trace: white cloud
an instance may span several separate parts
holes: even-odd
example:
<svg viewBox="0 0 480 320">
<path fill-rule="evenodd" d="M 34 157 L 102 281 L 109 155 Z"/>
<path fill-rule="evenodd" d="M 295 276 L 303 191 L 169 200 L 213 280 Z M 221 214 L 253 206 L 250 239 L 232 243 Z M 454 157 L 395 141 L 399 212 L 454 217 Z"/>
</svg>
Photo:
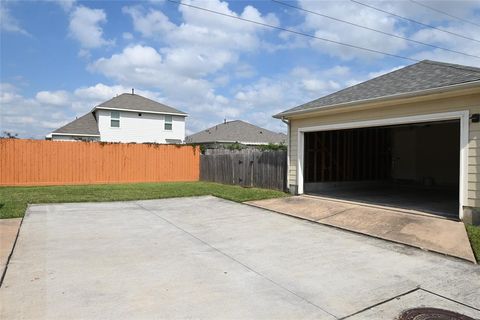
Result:
<svg viewBox="0 0 480 320">
<path fill-rule="evenodd" d="M 413 23 L 409 23 L 401 19 L 349 1 L 318 1 L 300 0 L 299 4 L 302 8 L 315 12 L 402 37 L 472 54 L 478 55 L 479 49 L 478 43 L 460 38 L 449 34 Z M 454 61 L 461 63 L 478 64 L 479 60 L 475 58 L 471 58 L 439 49 L 433 49 L 427 46 L 376 32 L 349 25 L 310 13 L 298 11 L 304 16 L 304 21 L 298 28 L 316 36 L 362 47 L 418 59 L 430 58 L 435 60 Z M 379 1 L 371 5 L 425 23 L 434 25 L 442 29 L 478 39 L 478 31 L 469 25 L 406 1 Z M 312 39 L 309 44 L 315 49 L 332 56 L 347 60 L 359 58 L 373 62 L 377 62 L 381 55 L 318 40 Z M 434 1 L 430 5 L 444 11 L 475 21 L 480 19 L 480 1 Z"/>
<path fill-rule="evenodd" d="M 36 94 L 36 100 L 40 103 L 48 105 L 61 106 L 67 104 L 69 100 L 69 96 L 67 92 L 65 91 L 41 91 Z"/>
<path fill-rule="evenodd" d="M 76 0 L 55 0 L 55 1 L 58 5 L 62 7 L 63 10 L 67 12 L 71 11 L 74 7 L 76 3 Z"/>
<path fill-rule="evenodd" d="M 90 49 L 112 44 L 114 41 L 104 39 L 103 29 L 99 26 L 107 21 L 106 15 L 104 11 L 100 9 L 93 9 L 83 6 L 78 6 L 73 9 L 70 15 L 69 31 L 72 38 L 76 39 L 80 44 L 83 49 Z"/>
<path fill-rule="evenodd" d="M 77 112 L 84 113 L 92 109 L 97 105 L 113 98 L 118 95 L 131 92 L 131 88 L 119 85 L 115 85 L 111 86 L 100 83 L 93 86 L 77 88 L 73 93 L 72 102 L 72 109 Z M 166 99 L 157 92 L 135 89 L 135 93 L 157 101 L 163 101 Z"/>
<path fill-rule="evenodd" d="M 298 67 L 291 70 L 287 73 L 268 78 L 266 77 L 260 79 L 247 85 L 237 88 L 232 104 L 236 106 L 241 110 L 242 119 L 278 132 L 285 132 L 285 126 L 281 121 L 272 119 L 272 115 L 320 97 L 328 93 L 338 90 L 344 83 L 339 82 L 346 78 L 343 75 L 345 71 L 343 71 L 338 75 L 329 75 L 333 71 L 330 69 L 323 70 L 319 69 L 312 70 L 305 68 Z M 338 65 L 337 70 L 343 70 L 346 68 Z"/>
<path fill-rule="evenodd" d="M 125 7 L 121 10 L 126 14 L 130 15 L 133 21 L 134 29 L 142 34 L 143 36 L 148 37 L 160 36 L 172 30 L 176 27 L 162 11 L 156 10 L 150 10 L 146 12 L 139 7 Z"/>
<path fill-rule="evenodd" d="M 480 43 L 452 36 L 434 29 L 422 29 L 412 35 L 413 38 L 420 41 L 424 41 L 454 50 L 468 53 L 472 55 L 480 56 Z M 466 56 L 438 49 L 434 49 L 432 50 L 423 50 L 418 52 L 413 55 L 413 58 L 420 60 L 427 59 L 467 65 L 478 66 L 480 63 L 480 58 Z M 450 31 L 470 37 L 475 39 L 476 38 L 480 40 L 479 33 L 471 27 L 466 25 L 458 25 L 447 28 Z"/>
<path fill-rule="evenodd" d="M 6 6 L 6 4 L 3 0 L 0 4 L 0 30 L 2 31 L 15 33 L 19 33 L 25 35 L 30 35 L 26 30 L 22 28 L 18 20 L 12 16 L 10 11 Z"/>
<path fill-rule="evenodd" d="M 18 88 L 11 84 L 7 83 L 0 84 L 1 100 L 0 125 L 0 131 L 6 131 L 19 134 L 20 137 L 27 138 L 43 138 L 45 134 L 67 122 L 71 117 L 67 108 L 61 108 L 57 105 L 48 104 L 44 104 L 35 98 L 28 98 L 21 95 Z"/>
<path fill-rule="evenodd" d="M 303 28 L 318 37 L 329 39 L 336 41 L 392 53 L 397 53 L 407 48 L 408 44 L 404 40 L 384 35 L 323 17 L 309 13 L 304 13 L 305 20 Z M 341 19 L 367 27 L 384 31 L 393 34 L 404 37 L 405 35 L 402 29 L 397 27 L 395 18 L 381 13 L 365 7 L 359 6 L 353 3 L 345 1 L 337 1 L 333 2 L 300 0 L 300 6 L 304 9 Z M 344 59 L 351 59 L 361 57 L 365 59 L 376 59 L 382 55 L 370 54 L 361 50 L 340 45 L 330 43 L 320 40 L 312 39 L 310 42 L 313 48 L 325 53 Z"/>
<path fill-rule="evenodd" d="M 184 22 L 176 26 L 161 10 L 152 9 L 146 10 L 138 6 L 123 8 L 123 12 L 132 18 L 134 29 L 144 37 L 154 39 L 165 45 L 160 51 L 165 60 L 165 64 L 169 72 L 185 75 L 195 78 L 202 77 L 214 73 L 228 65 L 237 62 L 240 53 L 256 51 L 261 45 L 259 34 L 265 31 L 263 27 L 225 17 L 214 15 L 183 6 L 178 6 Z M 198 4 L 203 7 L 230 15 L 237 16 L 267 23 L 278 24 L 278 20 L 274 14 L 261 15 L 257 9 L 247 5 L 239 15 L 230 9 L 227 2 L 213 0 L 211 1 L 186 1 L 187 4 Z"/>
<path fill-rule="evenodd" d="M 132 40 L 133 38 L 133 34 L 129 32 L 124 32 L 122 35 L 123 39 L 128 40 Z"/>
</svg>

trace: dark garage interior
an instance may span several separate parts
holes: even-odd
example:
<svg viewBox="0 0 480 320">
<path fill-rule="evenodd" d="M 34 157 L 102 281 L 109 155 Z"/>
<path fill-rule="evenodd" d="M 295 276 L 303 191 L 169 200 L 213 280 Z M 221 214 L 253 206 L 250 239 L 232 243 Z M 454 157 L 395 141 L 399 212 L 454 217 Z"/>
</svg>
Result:
<svg viewBox="0 0 480 320">
<path fill-rule="evenodd" d="M 453 218 L 458 218 L 459 198 L 460 135 L 460 124 L 458 120 L 389 126 L 313 132 L 305 132 L 304 185 L 305 193 L 330 197 L 340 199 L 407 209 Z"/>
</svg>

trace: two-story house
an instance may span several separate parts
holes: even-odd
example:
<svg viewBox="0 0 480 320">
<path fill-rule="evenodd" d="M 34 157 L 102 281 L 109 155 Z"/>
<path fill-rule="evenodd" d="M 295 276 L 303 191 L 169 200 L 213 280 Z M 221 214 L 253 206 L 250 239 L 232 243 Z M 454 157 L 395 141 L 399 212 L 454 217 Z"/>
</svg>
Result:
<svg viewBox="0 0 480 320">
<path fill-rule="evenodd" d="M 146 142 L 157 143 L 182 143 L 185 138 L 185 123 L 186 113 L 136 94 L 125 93 L 115 97 L 95 107 L 91 111 L 47 135 L 46 139 L 65 141 L 91 141 L 114 142 L 131 142 L 142 143 Z"/>
</svg>

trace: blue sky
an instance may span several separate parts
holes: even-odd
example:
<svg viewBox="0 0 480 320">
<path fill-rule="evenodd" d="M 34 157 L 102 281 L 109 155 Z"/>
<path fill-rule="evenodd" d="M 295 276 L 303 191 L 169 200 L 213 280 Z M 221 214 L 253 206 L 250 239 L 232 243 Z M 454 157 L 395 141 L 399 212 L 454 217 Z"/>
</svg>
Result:
<svg viewBox="0 0 480 320">
<path fill-rule="evenodd" d="M 95 105 L 134 88 L 136 92 L 187 112 L 187 134 L 201 130 L 227 119 L 242 119 L 278 132 L 287 130 L 282 122 L 271 118 L 273 114 L 414 62 L 407 60 L 369 53 L 208 13 L 166 1 L 1 1 L 0 6 L 1 35 L 0 104 L 0 130 L 16 133 L 25 138 L 43 138 L 46 134 L 92 109 Z M 232 15 L 321 37 L 395 54 L 417 60 L 428 59 L 476 66 L 480 66 L 480 59 L 425 46 L 345 24 L 269 1 L 205 1 L 185 0 L 186 3 Z M 480 43 L 402 20 L 350 1 L 288 1 L 289 4 L 393 34 L 438 46 L 480 56 Z M 480 27 L 438 13 L 408 1 L 362 1 L 362 2 L 468 37 L 480 40 Z M 480 1 L 425 1 L 429 5 L 469 21 L 480 22 Z"/>
</svg>

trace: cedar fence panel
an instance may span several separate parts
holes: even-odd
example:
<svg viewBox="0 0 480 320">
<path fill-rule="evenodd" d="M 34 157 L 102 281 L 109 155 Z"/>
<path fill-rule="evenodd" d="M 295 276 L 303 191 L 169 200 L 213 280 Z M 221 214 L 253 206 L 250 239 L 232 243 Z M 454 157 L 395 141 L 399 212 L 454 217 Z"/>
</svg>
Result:
<svg viewBox="0 0 480 320">
<path fill-rule="evenodd" d="M 240 152 L 235 152 L 224 154 L 200 155 L 200 180 L 229 184 L 240 185 L 246 187 L 255 187 L 280 190 L 286 190 L 287 159 L 287 155 L 286 151 L 255 151 L 248 150 Z"/>
<path fill-rule="evenodd" d="M 10 139 L 0 139 L 0 185 L 18 186 L 84 184 L 125 183 L 148 182 L 193 181 L 199 181 L 199 163 L 200 151 L 198 147 L 175 145 L 106 143 L 92 142 L 74 142 Z"/>
</svg>

